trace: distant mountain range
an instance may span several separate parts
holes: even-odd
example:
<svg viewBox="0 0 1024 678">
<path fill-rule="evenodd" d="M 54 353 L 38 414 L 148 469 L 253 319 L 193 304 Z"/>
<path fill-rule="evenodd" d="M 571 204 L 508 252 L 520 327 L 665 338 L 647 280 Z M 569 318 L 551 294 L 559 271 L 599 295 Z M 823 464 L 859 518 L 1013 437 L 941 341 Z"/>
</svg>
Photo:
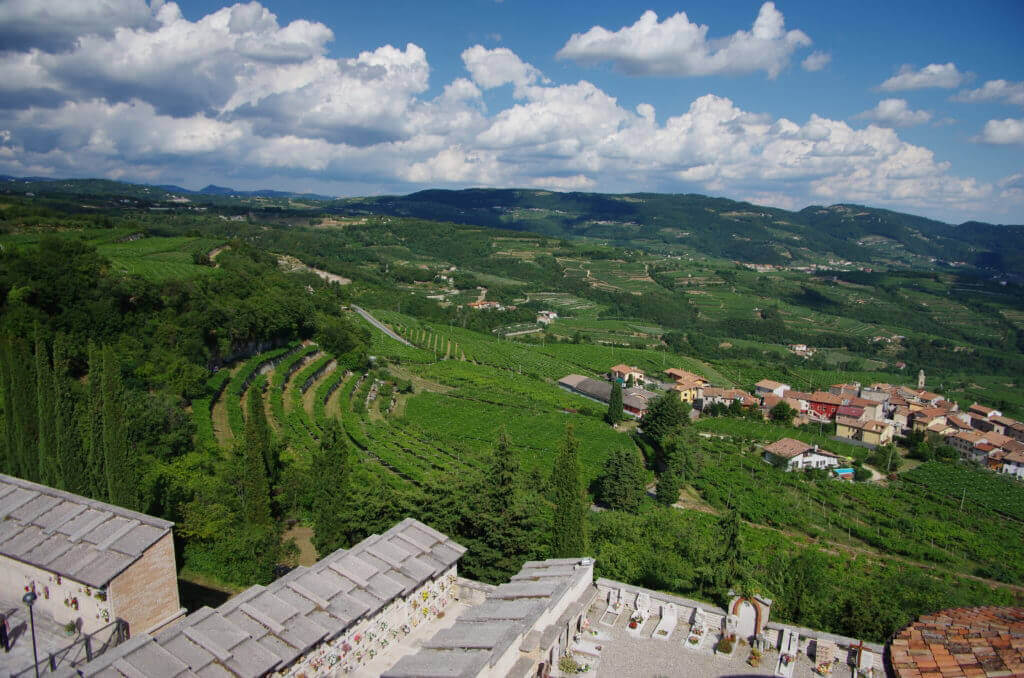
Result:
<svg viewBox="0 0 1024 678">
<path fill-rule="evenodd" d="M 78 193 L 90 195 L 105 196 L 118 195 L 128 197 L 140 196 L 152 199 L 170 197 L 163 194 L 217 196 L 232 197 L 299 198 L 326 201 L 336 200 L 335 197 L 309 193 L 299 193 L 266 189 L 247 191 L 211 184 L 199 190 L 191 190 L 175 185 L 147 185 L 99 179 L 59 179 L 40 177 L 15 177 L 7 175 L 0 175 L 0 190 L 15 187 L 21 192 L 26 191 L 44 193 Z"/>
<path fill-rule="evenodd" d="M 193 202 L 230 206 L 234 197 L 285 200 L 273 206 L 277 213 L 298 208 L 289 204 L 287 199 L 303 199 L 331 213 L 393 215 L 534 232 L 555 237 L 585 236 L 618 246 L 673 254 L 690 251 L 743 262 L 784 266 L 845 261 L 877 266 L 969 267 L 1024 280 L 1024 226 L 1002 226 L 972 221 L 954 225 L 904 213 L 858 205 L 811 206 L 796 212 L 696 194 L 637 193 L 620 195 L 516 189 L 427 190 L 408 195 L 337 199 L 321 195 L 269 190 L 245 191 L 210 185 L 196 192 L 173 185 L 150 186 L 97 179 L 73 180 L 0 176 L 0 191 L 49 195 L 74 195 L 108 199 L 129 198 L 159 205 L 187 195 Z"/>
</svg>

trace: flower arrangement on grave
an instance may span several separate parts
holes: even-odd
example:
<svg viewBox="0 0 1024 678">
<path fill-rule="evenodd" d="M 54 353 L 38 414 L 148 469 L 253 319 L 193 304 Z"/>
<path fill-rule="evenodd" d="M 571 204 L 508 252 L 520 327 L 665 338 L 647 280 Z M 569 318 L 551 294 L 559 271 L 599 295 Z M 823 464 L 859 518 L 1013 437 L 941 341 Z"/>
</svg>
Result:
<svg viewBox="0 0 1024 678">
<path fill-rule="evenodd" d="M 425 590 L 421 592 L 421 597 L 423 601 L 426 601 L 429 597 L 430 593 L 426 590 Z"/>
<path fill-rule="evenodd" d="M 419 606 L 419 601 L 415 599 L 411 600 L 411 605 L 413 609 L 417 609 Z"/>
<path fill-rule="evenodd" d="M 95 598 L 100 601 L 106 601 L 107 599 L 107 593 L 104 591 L 97 591 L 95 594 Z"/>
<path fill-rule="evenodd" d="M 358 634 L 355 634 L 353 638 L 353 642 L 357 644 L 361 643 L 362 639 L 362 635 L 357 633 Z"/>
<path fill-rule="evenodd" d="M 352 647 L 348 642 L 343 642 L 341 647 L 342 651 L 346 654 L 350 651 L 351 651 Z"/>
<path fill-rule="evenodd" d="M 366 636 L 368 640 L 372 641 L 376 639 L 376 634 L 371 631 L 366 631 Z"/>
<path fill-rule="evenodd" d="M 334 653 L 332 653 L 327 655 L 326 659 L 328 666 L 333 666 L 340 661 L 340 657 Z"/>
<path fill-rule="evenodd" d="M 376 655 L 376 650 L 372 649 L 369 649 L 367 654 L 368 658 L 373 659 Z"/>
<path fill-rule="evenodd" d="M 780 660 L 783 666 L 787 666 L 795 660 L 795 658 L 792 654 L 785 653 L 781 655 Z"/>
<path fill-rule="evenodd" d="M 412 631 L 410 627 L 407 623 L 406 625 L 403 625 L 401 629 L 403 634 L 408 634 Z"/>
<path fill-rule="evenodd" d="M 382 648 L 386 647 L 390 644 L 389 643 L 388 639 L 384 638 L 385 639 L 381 639 L 380 644 Z"/>
<path fill-rule="evenodd" d="M 421 609 L 423 616 L 427 616 L 429 613 L 428 607 L 424 606 Z"/>
<path fill-rule="evenodd" d="M 749 656 L 747 662 L 750 666 L 755 668 L 759 666 L 762 654 L 757 648 L 752 648 Z"/>
</svg>

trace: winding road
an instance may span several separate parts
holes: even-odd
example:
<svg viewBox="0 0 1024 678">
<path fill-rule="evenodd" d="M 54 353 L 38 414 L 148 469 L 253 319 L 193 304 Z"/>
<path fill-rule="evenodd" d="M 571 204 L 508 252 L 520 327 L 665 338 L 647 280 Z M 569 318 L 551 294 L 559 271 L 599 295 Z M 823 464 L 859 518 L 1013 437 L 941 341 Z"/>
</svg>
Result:
<svg viewBox="0 0 1024 678">
<path fill-rule="evenodd" d="M 394 332 L 379 321 L 366 311 L 360 307 L 352 304 L 352 309 L 354 310 L 366 320 L 374 326 L 392 338 L 407 346 L 411 347 L 414 345 Z"/>
</svg>

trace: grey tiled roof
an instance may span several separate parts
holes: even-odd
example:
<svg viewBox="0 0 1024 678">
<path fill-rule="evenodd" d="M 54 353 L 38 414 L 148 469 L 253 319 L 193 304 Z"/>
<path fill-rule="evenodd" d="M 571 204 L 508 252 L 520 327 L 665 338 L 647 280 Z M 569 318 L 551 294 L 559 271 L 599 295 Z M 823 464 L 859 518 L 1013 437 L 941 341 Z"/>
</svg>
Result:
<svg viewBox="0 0 1024 678">
<path fill-rule="evenodd" d="M 584 559 L 556 559 L 526 562 L 520 572 L 488 594 L 484 602 L 465 611 L 452 626 L 435 634 L 417 653 L 403 657 L 392 667 L 381 674 L 381 678 L 474 678 L 499 659 L 520 636 L 527 636 L 544 613 L 561 601 L 580 576 L 592 577 L 592 569 L 580 566 Z"/>
<path fill-rule="evenodd" d="M 459 559 L 466 549 L 420 521 L 408 518 L 381 535 L 372 535 L 349 550 L 340 549 L 309 567 L 298 567 L 267 586 L 253 586 L 215 609 L 205 607 L 190 614 L 183 621 L 152 637 L 137 638 L 107 652 L 81 669 L 84 678 L 173 678 L 196 676 L 203 678 L 256 678 L 286 667 L 323 641 L 338 638 L 362 618 L 373 616 L 396 598 L 407 596 L 428 580 L 444 573 Z"/>
<path fill-rule="evenodd" d="M 174 523 L 6 475 L 0 474 L 0 554 L 94 587 L 105 586 L 140 557 L 151 546 L 170 531 Z"/>
</svg>

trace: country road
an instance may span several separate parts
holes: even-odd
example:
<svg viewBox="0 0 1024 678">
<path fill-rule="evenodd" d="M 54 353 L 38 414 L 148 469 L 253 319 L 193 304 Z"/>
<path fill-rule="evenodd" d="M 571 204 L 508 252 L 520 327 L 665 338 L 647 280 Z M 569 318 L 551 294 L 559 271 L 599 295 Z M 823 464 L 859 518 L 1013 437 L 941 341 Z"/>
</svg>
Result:
<svg viewBox="0 0 1024 678">
<path fill-rule="evenodd" d="M 414 345 L 394 332 L 379 321 L 366 311 L 360 307 L 352 304 L 352 308 L 365 319 L 374 326 L 389 336 L 403 344 L 411 347 Z"/>
</svg>

